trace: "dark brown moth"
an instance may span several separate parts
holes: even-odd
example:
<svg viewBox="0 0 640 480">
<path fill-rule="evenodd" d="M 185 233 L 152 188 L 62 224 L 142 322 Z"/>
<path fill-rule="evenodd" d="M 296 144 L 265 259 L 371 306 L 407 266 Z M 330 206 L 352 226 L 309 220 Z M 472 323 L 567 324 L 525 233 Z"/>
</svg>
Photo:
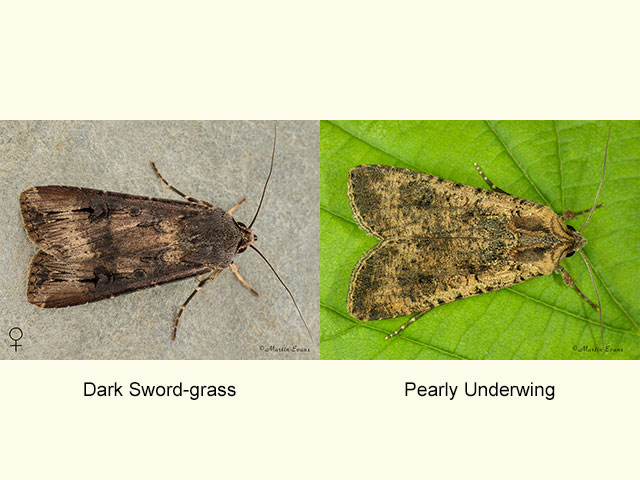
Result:
<svg viewBox="0 0 640 480">
<path fill-rule="evenodd" d="M 347 301 L 348 310 L 353 317 L 365 321 L 416 315 L 386 338 L 394 336 L 427 312 L 440 305 L 514 285 L 536 276 L 560 273 L 565 283 L 573 288 L 594 308 L 601 310 L 579 290 L 570 275 L 559 263 L 566 258 L 581 250 L 587 242 L 581 234 L 595 208 L 604 176 L 608 138 L 602 179 L 592 208 L 581 212 L 566 211 L 563 217 L 558 216 L 550 207 L 510 195 L 494 186 L 476 164 L 477 171 L 493 190 L 472 187 L 423 173 L 387 165 L 358 165 L 349 172 L 348 193 L 354 218 L 361 229 L 381 241 L 362 256 L 352 272 Z M 563 222 L 563 218 L 568 219 L 588 211 L 589 217 L 579 232 Z"/>
<path fill-rule="evenodd" d="M 170 189 L 183 197 L 186 201 L 162 199 L 69 186 L 40 186 L 28 188 L 20 196 L 20 206 L 25 230 L 30 240 L 40 248 L 31 260 L 27 284 L 27 300 L 41 308 L 58 308 L 88 303 L 178 280 L 205 275 L 181 307 L 175 320 L 172 339 L 176 338 L 177 327 L 182 313 L 197 291 L 228 267 L 243 284 L 257 295 L 240 274 L 234 262 L 235 256 L 249 248 L 255 250 L 267 263 L 289 294 L 310 336 L 310 331 L 290 291 L 266 259 L 253 244 L 258 239 L 251 229 L 259 213 L 273 168 L 276 142 L 275 135 L 270 169 L 258 208 L 249 227 L 236 220 L 231 214 L 246 198 L 227 211 L 206 202 L 185 195 L 167 182 L 151 161 L 152 167 L 158 176 Z"/>
</svg>

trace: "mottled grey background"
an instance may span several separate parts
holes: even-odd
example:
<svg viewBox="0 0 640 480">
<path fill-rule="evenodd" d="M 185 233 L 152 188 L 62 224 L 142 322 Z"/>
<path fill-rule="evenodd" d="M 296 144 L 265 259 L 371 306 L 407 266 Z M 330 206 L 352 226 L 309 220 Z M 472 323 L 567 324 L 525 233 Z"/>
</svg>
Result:
<svg viewBox="0 0 640 480">
<path fill-rule="evenodd" d="M 235 259 L 242 275 L 261 295 L 255 298 L 227 269 L 195 296 L 183 315 L 176 342 L 171 341 L 171 329 L 178 309 L 197 283 L 190 279 L 90 304 L 60 309 L 39 309 L 26 302 L 26 271 L 36 247 L 29 241 L 23 229 L 18 203 L 19 193 L 32 185 L 73 185 L 157 197 L 180 199 L 154 175 L 149 163 L 153 159 L 167 180 L 185 193 L 227 209 L 246 196 L 249 200 L 234 212 L 237 219 L 248 224 L 256 210 L 269 167 L 274 131 L 274 122 L 196 122 L 188 121 L 154 122 L 88 121 L 0 122 L 0 204 L 3 221 L 0 230 L 1 251 L 0 264 L 3 281 L 0 302 L 0 359 L 272 359 L 319 358 L 319 128 L 317 122 L 279 121 L 275 167 L 260 215 L 253 228 L 258 237 L 257 245 L 291 289 L 312 330 L 315 342 L 311 341 L 286 292 L 259 256 L 249 249 Z M 25 331 L 17 354 L 9 345 L 8 331 L 16 326 Z M 297 346 L 310 352 L 269 352 L 269 348 L 290 349 Z"/>
</svg>

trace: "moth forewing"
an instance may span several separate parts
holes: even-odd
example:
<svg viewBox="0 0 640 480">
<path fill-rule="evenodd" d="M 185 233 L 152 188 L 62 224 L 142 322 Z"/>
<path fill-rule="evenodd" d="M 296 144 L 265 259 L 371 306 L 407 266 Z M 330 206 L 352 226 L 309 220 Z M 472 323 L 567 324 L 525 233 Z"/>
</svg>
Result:
<svg viewBox="0 0 640 480">
<path fill-rule="evenodd" d="M 144 197 L 84 188 L 61 186 L 44 186 L 25 189 L 20 198 L 20 206 L 26 231 L 30 239 L 41 248 L 32 259 L 27 282 L 27 299 L 38 307 L 53 308 L 82 304 L 108 298 L 165 283 L 216 271 L 227 267 L 232 261 L 244 235 L 231 216 L 218 207 L 208 207 L 195 203 Z"/>
</svg>

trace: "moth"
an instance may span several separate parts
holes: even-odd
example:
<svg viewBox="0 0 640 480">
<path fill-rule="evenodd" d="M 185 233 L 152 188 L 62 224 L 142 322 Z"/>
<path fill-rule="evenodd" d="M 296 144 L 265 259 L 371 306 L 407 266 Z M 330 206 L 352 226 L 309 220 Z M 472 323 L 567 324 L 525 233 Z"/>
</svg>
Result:
<svg viewBox="0 0 640 480">
<path fill-rule="evenodd" d="M 600 313 L 601 339 L 604 346 L 600 301 L 589 265 L 581 250 L 588 242 L 581 234 L 597 206 L 597 198 L 603 185 L 610 131 L 605 150 L 602 178 L 592 208 L 578 212 L 566 211 L 561 218 L 550 207 L 510 195 L 497 187 L 486 177 L 478 165 L 474 165 L 491 190 L 464 185 L 424 173 L 386 165 L 359 165 L 349 171 L 348 192 L 353 216 L 360 228 L 380 241 L 364 254 L 352 271 L 347 300 L 348 310 L 353 317 L 366 321 L 415 315 L 387 338 L 391 338 L 436 306 L 514 285 L 536 276 L 560 273 L 564 282 Z M 570 275 L 559 263 L 579 251 L 588 267 L 597 299 L 598 307 L 580 291 Z M 562 221 L 589 212 L 587 220 L 579 232 Z"/>
<path fill-rule="evenodd" d="M 19 201 L 24 227 L 29 238 L 39 249 L 30 262 L 27 284 L 27 300 L 41 308 L 56 308 L 84 304 L 187 278 L 204 276 L 180 308 L 174 322 L 172 340 L 176 339 L 178 325 L 183 311 L 198 291 L 228 267 L 246 288 L 258 295 L 240 274 L 234 260 L 236 256 L 250 248 L 260 255 L 289 294 L 310 336 L 311 332 L 291 292 L 271 265 L 254 244 L 258 237 L 251 230 L 260 210 L 273 169 L 276 147 L 277 130 L 274 139 L 270 169 L 255 216 L 248 226 L 236 220 L 232 214 L 247 198 L 226 211 L 210 203 L 186 195 L 166 181 L 152 161 L 151 166 L 162 182 L 186 201 L 163 199 L 68 186 L 35 186 L 22 192 Z"/>
</svg>

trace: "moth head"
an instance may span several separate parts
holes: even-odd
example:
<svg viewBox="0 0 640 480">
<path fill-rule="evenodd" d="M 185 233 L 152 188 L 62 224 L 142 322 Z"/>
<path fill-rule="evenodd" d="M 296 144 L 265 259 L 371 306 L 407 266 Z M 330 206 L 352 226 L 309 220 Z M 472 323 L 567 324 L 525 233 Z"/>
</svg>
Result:
<svg viewBox="0 0 640 480">
<path fill-rule="evenodd" d="M 241 253 L 245 251 L 249 247 L 257 240 L 257 236 L 253 233 L 251 228 L 247 226 L 240 222 L 235 222 L 239 228 L 242 234 L 242 236 L 236 250 L 236 253 Z"/>
<path fill-rule="evenodd" d="M 577 251 L 582 249 L 587 243 L 587 239 L 584 237 L 570 225 L 566 225 L 573 237 L 573 245 L 570 250 L 565 257 L 570 257 Z"/>
</svg>

